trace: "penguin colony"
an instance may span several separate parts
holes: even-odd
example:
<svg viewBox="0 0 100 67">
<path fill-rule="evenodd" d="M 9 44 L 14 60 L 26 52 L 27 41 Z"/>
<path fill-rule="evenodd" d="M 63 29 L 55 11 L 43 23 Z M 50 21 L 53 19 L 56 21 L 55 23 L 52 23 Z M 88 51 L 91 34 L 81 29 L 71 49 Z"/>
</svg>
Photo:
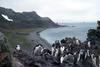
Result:
<svg viewBox="0 0 100 67">
<path fill-rule="evenodd" d="M 53 43 L 51 50 L 50 50 L 46 48 L 42 46 L 44 45 L 39 44 L 34 47 L 32 54 L 35 56 L 41 56 L 41 55 L 46 57 L 51 56 L 56 59 L 58 65 L 59 64 L 68 64 L 70 66 L 76 65 L 80 65 L 81 62 L 81 64 L 88 63 L 92 63 L 92 67 L 100 67 L 100 48 L 98 48 L 98 45 L 94 44 L 93 45 L 90 41 L 82 42 L 74 37 L 72 38 L 67 38 L 63 39 L 60 41 L 56 40 L 58 41 L 55 41 L 55 43 Z"/>
</svg>

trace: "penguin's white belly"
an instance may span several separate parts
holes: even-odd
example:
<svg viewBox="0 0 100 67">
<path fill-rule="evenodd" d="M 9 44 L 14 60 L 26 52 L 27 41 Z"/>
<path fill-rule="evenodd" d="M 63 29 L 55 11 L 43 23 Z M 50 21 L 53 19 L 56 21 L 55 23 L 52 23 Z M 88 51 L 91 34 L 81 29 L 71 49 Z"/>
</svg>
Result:
<svg viewBox="0 0 100 67">
<path fill-rule="evenodd" d="M 55 56 L 56 58 L 58 54 L 58 49 L 56 49 Z"/>
<path fill-rule="evenodd" d="M 65 50 L 65 47 L 61 47 L 60 50 L 63 55 L 64 48 Z"/>
<path fill-rule="evenodd" d="M 64 57 L 61 57 L 60 59 L 60 63 L 63 63 Z"/>
<path fill-rule="evenodd" d="M 16 47 L 17 50 L 20 50 L 20 47 Z"/>
<path fill-rule="evenodd" d="M 52 48 L 52 55 L 54 55 L 54 48 Z"/>
<path fill-rule="evenodd" d="M 34 53 L 35 54 L 36 54 L 40 53 L 42 49 L 41 48 L 40 46 L 39 46 L 35 48 Z"/>
<path fill-rule="evenodd" d="M 80 45 L 79 44 L 79 40 L 76 40 L 76 44 Z"/>
<path fill-rule="evenodd" d="M 80 59 L 80 54 L 79 54 L 77 59 L 78 63 Z"/>
</svg>

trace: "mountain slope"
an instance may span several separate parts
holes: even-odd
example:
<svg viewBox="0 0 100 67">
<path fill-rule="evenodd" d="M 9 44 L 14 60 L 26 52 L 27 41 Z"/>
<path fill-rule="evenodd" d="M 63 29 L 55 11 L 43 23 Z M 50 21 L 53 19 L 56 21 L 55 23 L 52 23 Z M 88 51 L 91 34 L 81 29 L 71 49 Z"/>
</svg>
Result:
<svg viewBox="0 0 100 67">
<path fill-rule="evenodd" d="M 0 27 L 13 28 L 28 28 L 41 27 L 47 27 L 45 28 L 50 27 L 57 27 L 60 25 L 55 24 L 50 18 L 46 17 L 40 17 L 35 11 L 29 12 L 21 12 L 23 13 L 13 11 L 12 9 L 8 9 L 6 8 L 0 7 Z M 8 19 L 7 19 L 4 17 L 2 16 L 6 16 Z M 13 21 L 11 21 L 7 20 L 10 19 Z"/>
</svg>

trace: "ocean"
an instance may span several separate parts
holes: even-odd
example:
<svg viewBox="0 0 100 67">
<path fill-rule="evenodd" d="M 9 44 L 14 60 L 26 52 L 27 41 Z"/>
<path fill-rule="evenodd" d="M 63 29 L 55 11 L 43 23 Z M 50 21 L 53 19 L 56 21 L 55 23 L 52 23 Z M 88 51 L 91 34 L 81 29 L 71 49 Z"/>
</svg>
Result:
<svg viewBox="0 0 100 67">
<path fill-rule="evenodd" d="M 87 33 L 89 29 L 95 29 L 97 25 L 97 23 L 95 22 L 93 23 L 64 23 L 60 25 L 66 25 L 66 27 L 53 28 L 47 29 L 43 31 L 40 33 L 40 37 L 41 37 L 46 40 L 51 44 L 53 44 L 56 40 L 60 40 L 66 37 L 75 37 L 81 40 L 82 42 L 86 40 L 87 36 Z"/>
</svg>

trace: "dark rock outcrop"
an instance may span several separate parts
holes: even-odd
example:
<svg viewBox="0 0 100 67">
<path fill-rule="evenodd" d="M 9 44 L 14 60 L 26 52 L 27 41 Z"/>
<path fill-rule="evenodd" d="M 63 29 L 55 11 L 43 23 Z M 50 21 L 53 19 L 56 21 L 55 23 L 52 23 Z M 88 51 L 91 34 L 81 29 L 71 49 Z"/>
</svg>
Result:
<svg viewBox="0 0 100 67">
<path fill-rule="evenodd" d="M 0 27 L 9 28 L 29 28 L 42 27 L 47 27 L 45 28 L 50 27 L 56 27 L 60 26 L 56 24 L 49 18 L 45 17 L 40 17 L 35 11 L 29 12 L 21 12 L 23 13 L 13 11 L 12 9 L 8 9 L 1 7 L 0 8 Z M 9 21 L 2 16 L 2 14 L 5 15 L 7 15 L 9 19 L 12 19 L 14 21 Z"/>
<path fill-rule="evenodd" d="M 100 21 L 97 21 L 98 25 L 96 29 L 90 29 L 87 34 L 87 40 L 92 42 L 92 44 L 95 44 L 100 45 Z"/>
</svg>

